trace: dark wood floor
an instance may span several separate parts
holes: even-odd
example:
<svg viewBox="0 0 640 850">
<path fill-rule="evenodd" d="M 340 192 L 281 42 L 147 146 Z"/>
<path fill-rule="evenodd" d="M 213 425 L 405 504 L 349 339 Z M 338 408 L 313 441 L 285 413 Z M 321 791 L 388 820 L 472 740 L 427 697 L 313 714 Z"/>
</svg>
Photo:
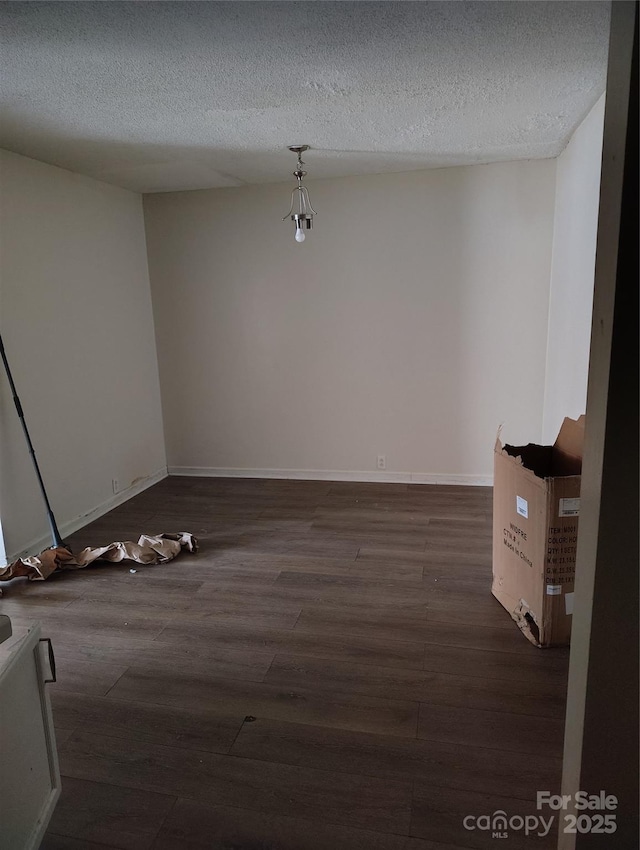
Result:
<svg viewBox="0 0 640 850">
<path fill-rule="evenodd" d="M 1 609 L 17 621 L 38 619 L 55 643 L 59 681 L 51 689 L 64 791 L 42 847 L 46 850 L 148 850 L 431 850 L 502 846 L 488 832 L 463 828 L 462 817 L 504 810 L 509 816 L 535 813 L 535 792 L 559 788 L 568 651 L 535 649 L 491 595 L 491 490 L 484 488 L 249 480 L 169 478 L 72 536 L 73 549 L 165 531 L 191 531 L 200 539 L 200 551 L 163 566 L 106 565 L 60 575 L 40 584 L 14 583 L 5 590 Z M 553 837 L 524 840 L 522 832 L 510 831 L 508 849 L 555 846 Z"/>
</svg>

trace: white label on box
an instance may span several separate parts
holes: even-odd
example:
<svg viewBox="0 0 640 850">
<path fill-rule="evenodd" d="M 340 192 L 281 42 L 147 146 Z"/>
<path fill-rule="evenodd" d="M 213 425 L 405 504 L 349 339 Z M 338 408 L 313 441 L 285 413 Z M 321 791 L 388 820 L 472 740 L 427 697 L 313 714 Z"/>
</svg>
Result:
<svg viewBox="0 0 640 850">
<path fill-rule="evenodd" d="M 562 595 L 562 585 L 546 585 L 546 595 Z"/>
<path fill-rule="evenodd" d="M 568 615 L 572 615 L 573 611 L 574 603 L 574 592 L 569 592 L 565 594 L 565 613 Z"/>
<path fill-rule="evenodd" d="M 568 516 L 578 516 L 580 508 L 580 498 L 561 498 L 559 501 L 559 517 Z"/>
<path fill-rule="evenodd" d="M 517 513 L 525 518 L 528 518 L 528 502 L 523 498 L 519 496 L 516 496 L 516 507 Z"/>
</svg>

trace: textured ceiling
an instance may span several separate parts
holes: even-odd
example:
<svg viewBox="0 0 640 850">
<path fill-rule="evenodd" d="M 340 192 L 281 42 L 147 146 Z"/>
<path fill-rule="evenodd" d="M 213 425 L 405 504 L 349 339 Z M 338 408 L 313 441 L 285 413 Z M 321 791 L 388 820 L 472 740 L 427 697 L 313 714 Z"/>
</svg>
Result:
<svg viewBox="0 0 640 850">
<path fill-rule="evenodd" d="M 2 29 L 0 146 L 136 191 L 149 192 L 239 185 L 287 180 L 296 162 L 285 146 L 307 142 L 312 148 L 305 157 L 310 178 L 409 170 L 458 164 L 556 156 L 605 87 L 610 3 L 590 2 L 317 2 L 3 2 L 0 7 Z"/>
</svg>

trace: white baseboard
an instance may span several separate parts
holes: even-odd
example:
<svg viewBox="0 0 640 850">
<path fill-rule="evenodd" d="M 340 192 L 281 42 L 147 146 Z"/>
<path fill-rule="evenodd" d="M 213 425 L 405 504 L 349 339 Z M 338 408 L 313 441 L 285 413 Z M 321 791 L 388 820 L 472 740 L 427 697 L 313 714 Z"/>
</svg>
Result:
<svg viewBox="0 0 640 850">
<path fill-rule="evenodd" d="M 170 466 L 167 473 L 171 476 L 204 477 L 257 478 L 329 481 L 397 483 L 477 486 L 493 486 L 493 475 L 475 475 L 432 473 L 407 473 L 387 471 L 350 471 L 328 470 L 273 469 L 223 468 L 175 466 Z"/>
<path fill-rule="evenodd" d="M 167 467 L 163 467 L 151 475 L 122 490 L 91 510 L 59 525 L 59 530 L 63 539 L 72 534 L 91 522 L 167 477 L 168 473 Z M 47 534 L 32 541 L 21 551 L 7 556 L 6 560 L 9 564 L 18 558 L 36 555 L 52 545 L 51 536 Z"/>
</svg>

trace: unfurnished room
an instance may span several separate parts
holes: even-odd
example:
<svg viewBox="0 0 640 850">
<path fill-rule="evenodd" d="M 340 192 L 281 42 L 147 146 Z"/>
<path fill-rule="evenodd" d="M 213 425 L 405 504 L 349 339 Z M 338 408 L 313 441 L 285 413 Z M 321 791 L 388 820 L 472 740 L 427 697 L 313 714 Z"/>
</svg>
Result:
<svg viewBox="0 0 640 850">
<path fill-rule="evenodd" d="M 638 162 L 637 3 L 630 0 L 391 2 L 231 0 L 227 2 L 140 2 L 2 2 L 0 14 L 0 850 L 633 850 L 638 836 Z"/>
</svg>

